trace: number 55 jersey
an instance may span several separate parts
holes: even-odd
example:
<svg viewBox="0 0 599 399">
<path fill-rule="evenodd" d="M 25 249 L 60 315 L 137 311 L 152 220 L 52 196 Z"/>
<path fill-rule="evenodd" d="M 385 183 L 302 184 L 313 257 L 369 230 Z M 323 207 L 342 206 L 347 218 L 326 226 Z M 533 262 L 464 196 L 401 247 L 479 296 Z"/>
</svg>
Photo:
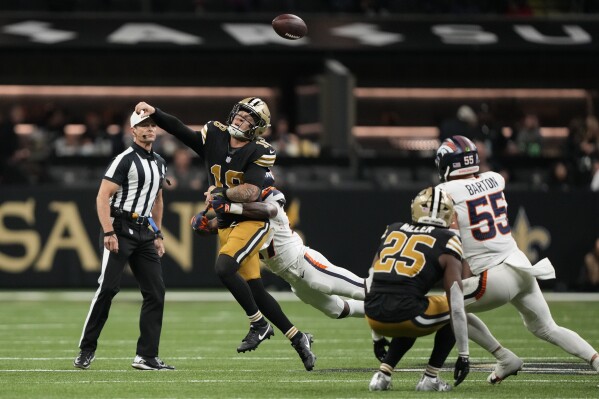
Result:
<svg viewBox="0 0 599 399">
<path fill-rule="evenodd" d="M 501 175 L 495 172 L 485 172 L 471 178 L 451 180 L 437 186 L 446 191 L 453 200 L 464 251 L 464 257 L 468 261 L 471 271 L 477 275 L 490 268 L 503 262 L 509 255 L 518 250 L 517 244 L 512 236 L 507 216 L 507 203 L 504 196 L 505 180 Z"/>
</svg>

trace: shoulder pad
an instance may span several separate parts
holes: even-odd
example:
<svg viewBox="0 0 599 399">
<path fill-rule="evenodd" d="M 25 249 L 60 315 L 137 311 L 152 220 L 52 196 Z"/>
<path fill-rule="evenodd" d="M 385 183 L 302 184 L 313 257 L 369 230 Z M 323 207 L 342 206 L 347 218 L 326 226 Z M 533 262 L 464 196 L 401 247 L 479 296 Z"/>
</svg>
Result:
<svg viewBox="0 0 599 399">
<path fill-rule="evenodd" d="M 223 132 L 228 132 L 227 129 L 227 125 L 224 124 L 218 121 L 210 121 L 205 125 L 208 126 L 212 126 L 216 129 L 213 130 L 217 130 Z"/>
<path fill-rule="evenodd" d="M 226 125 L 225 125 L 218 121 L 210 121 L 205 124 L 200 132 L 202 139 L 203 144 L 205 144 L 207 139 L 208 135 L 219 135 L 223 133 L 227 133 L 228 134 Z"/>
<path fill-rule="evenodd" d="M 446 248 L 456 255 L 460 260 L 463 259 L 463 249 L 460 237 L 458 235 L 454 234 L 453 234 L 446 244 Z"/>
<path fill-rule="evenodd" d="M 253 161 L 256 165 L 263 167 L 271 167 L 274 165 L 276 157 L 276 150 L 267 142 L 264 139 L 260 138 L 252 142 L 255 147 L 255 157 Z"/>
</svg>

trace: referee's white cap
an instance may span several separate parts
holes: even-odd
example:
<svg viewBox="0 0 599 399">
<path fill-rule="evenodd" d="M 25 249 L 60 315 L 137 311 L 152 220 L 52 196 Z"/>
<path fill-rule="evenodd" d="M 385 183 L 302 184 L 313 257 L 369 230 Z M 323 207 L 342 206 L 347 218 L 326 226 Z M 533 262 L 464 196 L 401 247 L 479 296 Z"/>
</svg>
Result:
<svg viewBox="0 0 599 399">
<path fill-rule="evenodd" d="M 145 113 L 139 114 L 138 115 L 135 111 L 131 114 L 130 121 L 130 126 L 133 127 L 138 124 L 147 119 L 151 116 L 150 115 Z"/>
</svg>

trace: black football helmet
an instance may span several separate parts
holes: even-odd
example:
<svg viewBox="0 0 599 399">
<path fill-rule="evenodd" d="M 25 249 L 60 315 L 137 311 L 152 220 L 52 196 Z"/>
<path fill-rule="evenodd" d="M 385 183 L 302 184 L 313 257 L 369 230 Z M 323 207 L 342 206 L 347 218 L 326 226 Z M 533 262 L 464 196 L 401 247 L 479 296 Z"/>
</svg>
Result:
<svg viewBox="0 0 599 399">
<path fill-rule="evenodd" d="M 443 182 L 447 181 L 449 177 L 467 175 L 475 173 L 479 171 L 479 165 L 480 161 L 477 149 L 474 143 L 466 137 L 462 136 L 454 136 L 445 140 L 437 150 L 435 162 L 437 167 L 440 179 Z"/>
<path fill-rule="evenodd" d="M 271 117 L 269 109 L 266 103 L 258 97 L 249 97 L 242 100 L 235 104 L 227 119 L 228 131 L 232 137 L 242 140 L 250 141 L 265 133 L 267 129 L 270 125 Z M 248 113 L 253 118 L 254 123 L 250 129 L 243 131 L 232 125 L 235 116 L 240 110 Z"/>
</svg>

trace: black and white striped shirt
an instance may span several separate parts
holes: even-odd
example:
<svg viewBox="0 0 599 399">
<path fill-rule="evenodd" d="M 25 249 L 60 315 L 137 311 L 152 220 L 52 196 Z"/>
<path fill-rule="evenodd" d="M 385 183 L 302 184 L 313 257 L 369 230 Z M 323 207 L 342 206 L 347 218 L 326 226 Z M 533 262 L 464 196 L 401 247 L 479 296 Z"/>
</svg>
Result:
<svg viewBox="0 0 599 399">
<path fill-rule="evenodd" d="M 118 185 L 119 189 L 110 199 L 111 207 L 133 213 L 134 212 L 141 216 L 150 216 L 157 194 L 162 187 L 166 172 L 166 162 L 161 156 L 151 150 L 147 151 L 135 143 L 130 147 L 114 158 L 106 170 L 104 178 Z"/>
</svg>

